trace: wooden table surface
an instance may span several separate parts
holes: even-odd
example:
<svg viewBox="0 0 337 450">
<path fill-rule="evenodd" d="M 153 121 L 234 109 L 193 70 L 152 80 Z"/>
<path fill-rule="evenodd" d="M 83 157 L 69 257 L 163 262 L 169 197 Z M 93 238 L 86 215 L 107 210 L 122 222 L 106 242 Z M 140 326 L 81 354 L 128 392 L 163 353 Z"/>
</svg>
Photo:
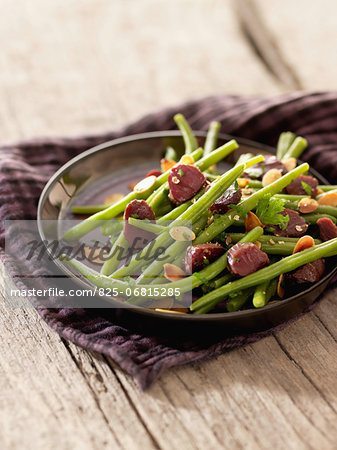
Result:
<svg viewBox="0 0 337 450">
<path fill-rule="evenodd" d="M 336 88 L 337 80 L 336 26 L 337 6 L 328 0 L 317 2 L 282 0 L 234 0 L 127 0 L 33 0 L 0 0 L 0 138 L 1 142 L 31 137 L 96 132 L 117 127 L 165 105 L 173 105 L 184 100 L 217 93 L 272 94 L 301 89 L 327 90 Z M 247 347 L 219 357 L 211 361 L 172 370 L 163 374 L 157 383 L 145 393 L 140 391 L 131 377 L 122 372 L 114 363 L 64 341 L 44 323 L 33 309 L 8 309 L 1 300 L 0 329 L 0 448 L 5 449 L 98 449 L 106 448 L 147 449 L 157 448 L 170 449 L 237 449 L 335 449 L 337 440 L 337 292 L 332 292 L 314 311 L 275 335 Z"/>
</svg>

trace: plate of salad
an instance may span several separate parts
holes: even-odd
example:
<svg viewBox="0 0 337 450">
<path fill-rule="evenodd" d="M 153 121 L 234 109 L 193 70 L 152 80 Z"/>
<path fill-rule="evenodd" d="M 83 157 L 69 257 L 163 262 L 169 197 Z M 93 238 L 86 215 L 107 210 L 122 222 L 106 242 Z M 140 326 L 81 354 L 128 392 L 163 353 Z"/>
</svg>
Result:
<svg viewBox="0 0 337 450">
<path fill-rule="evenodd" d="M 85 251 L 86 259 L 61 255 L 55 264 L 69 277 L 82 286 L 88 287 L 115 307 L 124 307 L 143 317 L 165 321 L 226 324 L 228 328 L 259 329 L 280 323 L 300 313 L 318 297 L 336 273 L 337 237 L 337 186 L 330 185 L 321 175 L 300 160 L 308 144 L 305 138 L 288 131 L 280 134 L 276 149 L 242 139 L 220 134 L 220 123 L 211 122 L 208 132 L 193 131 L 183 116 L 178 113 L 174 118 L 179 130 L 149 133 L 123 138 L 100 145 L 71 160 L 56 173 L 46 186 L 41 196 L 38 211 L 39 230 L 42 240 L 49 239 L 42 221 L 53 219 L 63 223 L 57 229 L 58 239 L 70 245 L 77 245 L 92 234 L 100 244 L 91 249 L 86 239 Z"/>
</svg>

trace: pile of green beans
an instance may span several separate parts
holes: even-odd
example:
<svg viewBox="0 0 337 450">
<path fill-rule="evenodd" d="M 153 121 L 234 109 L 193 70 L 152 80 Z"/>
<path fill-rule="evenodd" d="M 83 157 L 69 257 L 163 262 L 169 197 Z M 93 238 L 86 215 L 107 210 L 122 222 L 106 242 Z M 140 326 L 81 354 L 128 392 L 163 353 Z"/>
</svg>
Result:
<svg viewBox="0 0 337 450">
<path fill-rule="evenodd" d="M 109 258 L 103 263 L 100 274 L 79 261 L 63 255 L 61 259 L 99 288 L 116 289 L 129 305 L 143 305 L 144 299 L 136 295 L 136 291 L 143 288 L 152 291 L 146 298 L 156 298 L 155 288 L 179 289 L 180 295 L 202 286 L 203 294 L 189 307 L 193 314 L 205 314 L 213 310 L 219 302 L 226 300 L 227 312 L 236 312 L 248 304 L 261 309 L 275 296 L 279 276 L 318 259 L 337 255 L 337 238 L 322 242 L 316 238 L 314 247 L 293 254 L 298 238 L 265 235 L 263 228 L 258 226 L 245 233 L 231 232 L 229 227 L 246 225 L 244 220 L 250 211 L 255 211 L 260 200 L 267 195 L 283 201 L 283 207 L 299 211 L 299 202 L 309 196 L 299 195 L 288 195 L 281 191 L 299 176 L 308 172 L 309 165 L 304 163 L 290 171 L 266 187 L 258 180 L 248 180 L 246 188 L 250 188 L 251 195 L 242 199 L 237 205 L 231 205 L 227 213 L 211 216 L 209 208 L 243 173 L 248 168 L 263 160 L 262 155 L 242 154 L 234 167 L 220 176 L 215 175 L 214 166 L 238 147 L 236 141 L 232 140 L 216 149 L 221 124 L 217 122 L 211 122 L 205 141 L 204 149 L 200 148 L 189 124 L 180 113 L 173 117 L 181 132 L 185 146 L 185 154 L 191 155 L 196 165 L 211 182 L 209 188 L 203 187 L 193 198 L 174 208 L 169 200 L 169 170 L 158 176 L 152 188 L 143 193 L 131 192 L 118 202 L 108 205 L 73 205 L 73 214 L 92 214 L 66 232 L 63 237 L 67 241 L 76 241 L 101 225 L 102 236 L 109 236 L 111 246 Z M 193 245 L 216 241 L 227 246 L 227 251 L 220 257 L 189 276 L 169 282 L 164 278 L 162 261 L 181 267 L 188 243 L 174 240 L 170 233 L 173 227 L 179 226 L 189 222 L 195 235 Z M 124 222 L 120 216 L 131 201 L 137 199 L 145 199 L 157 217 L 155 222 L 129 217 L 128 224 L 158 236 L 128 259 L 128 263 L 120 267 L 121 257 L 125 257 L 130 246 L 123 232 Z M 239 279 L 235 279 L 227 267 L 228 248 L 239 242 L 259 242 L 262 251 L 272 256 L 270 265 Z M 280 136 L 277 146 L 277 156 L 282 162 L 292 157 L 298 159 L 307 146 L 307 141 L 291 132 L 284 132 Z M 337 223 L 337 207 L 319 205 L 313 213 L 302 215 L 309 225 L 316 224 L 318 219 L 325 217 Z M 143 262 L 150 248 L 153 255 L 160 248 L 165 249 L 159 260 Z M 165 153 L 168 159 L 177 160 L 177 152 L 170 146 Z M 337 186 L 318 186 L 324 192 L 337 191 Z M 137 280 L 130 278 L 137 273 Z"/>
<path fill-rule="evenodd" d="M 207 312 L 214 307 L 214 302 L 219 302 L 227 296 L 236 292 L 253 287 L 275 278 L 285 273 L 292 271 L 305 264 L 319 259 L 337 254 L 337 238 L 333 239 L 289 256 L 279 261 L 242 278 L 229 283 L 201 297 L 191 305 L 191 310 L 197 314 L 202 314 Z"/>
</svg>

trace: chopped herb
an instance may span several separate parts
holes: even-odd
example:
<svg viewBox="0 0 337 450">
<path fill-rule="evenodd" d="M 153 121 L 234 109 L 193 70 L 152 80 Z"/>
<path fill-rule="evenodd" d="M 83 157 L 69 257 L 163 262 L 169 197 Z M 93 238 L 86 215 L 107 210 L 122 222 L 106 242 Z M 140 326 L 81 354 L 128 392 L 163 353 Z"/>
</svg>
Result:
<svg viewBox="0 0 337 450">
<path fill-rule="evenodd" d="M 139 215 L 135 213 L 130 215 L 132 216 L 131 217 L 135 219 L 139 219 Z"/>
<path fill-rule="evenodd" d="M 184 173 L 181 168 L 180 170 L 179 168 L 178 173 L 180 176 L 184 176 Z"/>
<path fill-rule="evenodd" d="M 208 281 L 207 279 L 201 276 L 198 272 L 195 272 L 191 275 L 193 276 L 199 280 L 203 282 L 201 283 L 207 283 Z"/>
<path fill-rule="evenodd" d="M 302 187 L 308 196 L 311 196 L 311 192 L 312 190 L 310 185 L 305 182 L 302 181 L 301 183 Z"/>
<path fill-rule="evenodd" d="M 203 262 L 205 266 L 209 265 L 210 263 L 209 259 L 206 258 L 205 257 Z"/>
<path fill-rule="evenodd" d="M 271 197 L 271 194 L 266 194 L 263 198 L 259 200 L 256 209 L 256 214 L 260 220 L 264 224 L 273 225 L 277 225 L 282 229 L 286 229 L 289 219 L 289 215 L 284 216 L 280 214 L 284 209 L 284 201 L 281 199 Z"/>
<path fill-rule="evenodd" d="M 238 262 L 240 262 L 240 258 L 236 257 L 233 258 L 233 259 Z"/>
<path fill-rule="evenodd" d="M 235 180 L 234 185 L 236 192 L 239 188 L 239 185 L 237 180 Z"/>
</svg>

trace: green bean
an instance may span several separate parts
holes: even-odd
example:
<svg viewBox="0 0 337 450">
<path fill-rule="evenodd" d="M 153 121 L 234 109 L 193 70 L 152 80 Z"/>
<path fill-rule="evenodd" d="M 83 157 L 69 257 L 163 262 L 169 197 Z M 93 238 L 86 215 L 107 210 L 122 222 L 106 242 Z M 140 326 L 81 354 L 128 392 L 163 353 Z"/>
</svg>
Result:
<svg viewBox="0 0 337 450">
<path fill-rule="evenodd" d="M 262 181 L 256 180 L 252 180 L 250 179 L 248 183 L 247 188 L 259 189 L 263 187 Z"/>
<path fill-rule="evenodd" d="M 120 232 L 123 230 L 123 221 L 114 219 L 114 220 L 104 222 L 101 227 L 101 231 L 102 235 L 107 236 L 109 236 L 115 233 Z"/>
<path fill-rule="evenodd" d="M 160 214 L 161 215 L 162 215 L 166 214 L 172 210 L 172 205 L 170 201 L 168 196 L 169 192 L 169 189 L 165 182 L 165 184 L 157 191 L 157 194 L 153 197 L 151 201 L 147 201 L 147 202 L 154 212 L 156 216 Z"/>
<path fill-rule="evenodd" d="M 123 231 L 123 217 L 119 218 L 116 218 L 112 220 L 105 222 L 101 227 L 101 233 L 105 236 L 109 236 L 115 233 Z M 165 215 L 157 218 L 157 223 L 158 225 L 163 222 L 170 221 L 175 219 L 190 206 L 191 202 L 187 202 L 184 204 L 180 205 Z"/>
<path fill-rule="evenodd" d="M 282 255 L 290 255 L 293 251 L 298 240 L 298 238 L 290 237 L 282 237 L 267 235 L 262 235 L 258 240 L 261 244 L 261 250 L 269 254 Z M 234 244 L 240 241 L 244 237 L 244 233 L 229 233 L 224 235 L 221 239 L 226 242 L 228 238 L 230 238 L 230 242 Z M 315 240 L 315 245 L 319 245 L 322 241 L 318 239 Z"/>
<path fill-rule="evenodd" d="M 252 295 L 254 290 L 250 288 L 245 290 L 237 295 L 231 298 L 228 302 L 226 307 L 228 312 L 233 312 L 237 311 L 242 308 Z"/>
<path fill-rule="evenodd" d="M 221 127 L 221 123 L 214 121 L 210 124 L 208 131 L 205 142 L 204 147 L 204 154 L 206 155 L 210 153 L 216 148 L 218 137 L 219 132 Z"/>
<path fill-rule="evenodd" d="M 337 207 L 335 207 L 327 205 L 319 205 L 312 214 L 322 216 L 317 218 L 317 220 L 322 217 L 325 216 L 334 217 L 336 222 L 337 214 Z M 284 205 L 287 208 L 294 210 L 298 210 L 298 202 L 285 200 Z M 308 216 L 312 218 L 313 217 L 308 214 L 304 213 L 303 216 L 306 219 Z"/>
<path fill-rule="evenodd" d="M 323 218 L 327 218 L 330 219 L 335 225 L 337 222 L 337 218 L 333 216 L 326 214 L 317 214 L 315 210 L 315 213 L 308 214 L 304 214 L 303 217 L 308 225 L 311 225 L 316 224 L 319 219 Z"/>
<path fill-rule="evenodd" d="M 178 160 L 177 152 L 176 151 L 173 147 L 167 145 L 165 155 L 165 159 L 176 161 Z"/>
<path fill-rule="evenodd" d="M 253 153 L 245 153 L 240 155 L 235 165 L 239 165 L 245 163 L 256 155 L 252 154 Z"/>
<path fill-rule="evenodd" d="M 153 188 L 143 193 L 132 192 L 119 201 L 104 210 L 93 215 L 69 229 L 64 233 L 63 238 L 67 241 L 74 241 L 85 235 L 102 224 L 105 220 L 109 220 L 122 213 L 128 204 L 135 199 L 145 199 L 149 197 L 152 192 L 167 181 L 170 171 L 168 170 L 157 178 L 156 182 Z M 203 161 L 198 161 L 200 170 L 205 170 L 208 166 L 209 161 L 210 165 L 214 164 L 214 158 L 220 157 L 220 161 L 224 157 L 223 154 L 227 155 L 237 147 L 237 142 L 233 141 L 228 142 L 226 148 L 220 148 L 207 157 L 203 158 Z M 201 150 L 197 149 L 192 155 L 194 158 L 200 154 Z"/>
<path fill-rule="evenodd" d="M 204 284 L 202 287 L 204 293 L 207 293 L 215 289 L 216 289 L 230 281 L 233 277 L 230 273 L 225 273 L 225 274 L 219 277 Z"/>
<path fill-rule="evenodd" d="M 198 145 L 198 143 L 195 137 L 191 128 L 185 118 L 182 114 L 176 114 L 174 117 L 174 121 L 175 121 L 182 134 L 185 145 L 185 153 L 188 154 L 192 153 L 193 151 L 197 149 Z"/>
<path fill-rule="evenodd" d="M 326 242 L 286 257 L 276 263 L 270 265 L 242 278 L 227 284 L 201 297 L 191 305 L 191 310 L 199 315 L 201 307 L 204 314 L 210 307 L 214 307 L 215 300 L 221 301 L 221 299 L 235 292 L 241 291 L 250 287 L 256 286 L 268 280 L 275 278 L 284 273 L 292 271 L 305 264 L 316 260 L 320 258 L 336 255 L 337 253 L 337 238 L 336 238 Z"/>
<path fill-rule="evenodd" d="M 276 277 L 275 279 L 266 281 L 263 283 L 257 286 L 253 297 L 253 304 L 255 308 L 259 308 L 264 307 L 275 294 L 277 288 L 278 280 Z"/>
<path fill-rule="evenodd" d="M 228 273 L 220 277 L 215 280 L 214 281 L 214 289 L 216 289 L 230 281 L 233 277 L 230 273 Z"/>
<path fill-rule="evenodd" d="M 203 195 L 184 213 L 179 218 L 179 220 L 184 221 L 194 220 L 193 218 L 198 217 L 204 210 L 208 209 L 213 202 L 235 181 L 245 168 L 258 162 L 264 159 L 262 156 L 258 156 L 243 164 L 234 167 L 221 176 L 220 178 L 211 185 L 209 190 Z M 164 259 L 167 263 L 171 261 L 175 254 L 175 247 L 179 244 L 175 243 L 167 249 L 161 256 L 160 260 L 153 261 L 145 270 L 138 279 L 138 282 L 141 282 L 148 277 L 152 278 L 162 271 L 162 262 Z M 172 242 L 172 239 L 167 239 L 164 245 L 164 247 Z"/>
<path fill-rule="evenodd" d="M 280 134 L 277 145 L 277 150 L 276 155 L 279 160 L 282 160 L 284 156 L 295 139 L 296 135 L 294 133 L 287 131 L 289 132 L 284 132 Z"/>
<path fill-rule="evenodd" d="M 302 137 L 299 136 L 295 138 L 295 139 L 287 151 L 284 155 L 282 159 L 285 160 L 292 157 L 298 159 L 306 148 L 308 144 L 306 139 Z"/>
<path fill-rule="evenodd" d="M 190 201 L 185 202 L 185 203 L 178 206 L 171 211 L 169 212 L 165 215 L 157 219 L 157 224 L 159 224 L 162 222 L 173 220 L 174 220 L 178 217 L 185 211 L 189 208 L 188 207 L 193 203 Z"/>
<path fill-rule="evenodd" d="M 104 263 L 101 269 L 101 274 L 107 276 L 114 272 L 118 267 L 125 253 L 129 246 L 129 242 L 125 239 L 123 231 L 112 246 L 109 253 L 108 258 Z"/>
<path fill-rule="evenodd" d="M 239 214 L 243 216 L 256 207 L 259 200 L 267 194 L 271 194 L 273 195 L 280 191 L 286 186 L 300 175 L 309 169 L 309 164 L 304 163 L 281 177 L 272 184 L 265 187 L 254 193 L 248 198 L 241 201 L 237 206 L 237 213 L 235 210 L 231 210 L 225 214 L 217 216 L 209 227 L 205 229 L 205 231 L 198 236 L 194 242 L 194 244 L 199 244 L 211 241 L 219 234 L 235 222 L 235 220 L 240 218 Z"/>
<path fill-rule="evenodd" d="M 138 228 L 142 230 L 150 232 L 158 235 L 164 231 L 167 230 L 167 226 L 162 226 L 155 223 L 151 223 L 151 222 L 145 220 L 141 220 L 130 217 L 128 221 L 129 224 Z"/>
<path fill-rule="evenodd" d="M 337 185 L 318 185 L 318 189 L 320 189 L 324 192 L 332 191 L 336 190 L 337 192 Z"/>
<path fill-rule="evenodd" d="M 292 201 L 299 201 L 303 199 L 310 198 L 310 196 L 306 195 L 296 195 L 286 194 L 280 193 L 282 194 L 277 194 L 273 195 L 273 197 L 278 198 L 285 200 Z"/>
<path fill-rule="evenodd" d="M 83 215 L 89 214 L 93 214 L 102 211 L 106 209 L 111 205 L 109 204 L 99 204 L 95 205 L 75 205 L 71 207 L 73 214 L 85 214 Z"/>
<path fill-rule="evenodd" d="M 204 156 L 198 161 L 195 164 L 202 172 L 206 170 L 211 166 L 221 161 L 236 149 L 238 148 L 238 144 L 235 140 L 231 140 L 226 143 L 222 145 L 208 155 Z"/>
</svg>

